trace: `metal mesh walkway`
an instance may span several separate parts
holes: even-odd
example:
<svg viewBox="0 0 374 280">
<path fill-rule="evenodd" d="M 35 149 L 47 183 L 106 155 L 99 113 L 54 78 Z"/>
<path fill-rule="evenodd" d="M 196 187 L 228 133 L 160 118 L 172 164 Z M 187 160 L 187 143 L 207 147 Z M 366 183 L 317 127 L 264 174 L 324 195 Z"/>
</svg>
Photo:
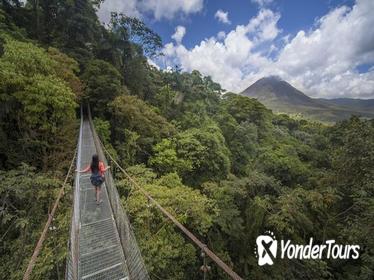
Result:
<svg viewBox="0 0 374 280">
<path fill-rule="evenodd" d="M 117 229 L 115 224 L 107 194 L 105 182 L 102 187 L 101 197 L 103 201 L 100 205 L 96 205 L 94 189 L 90 182 L 90 174 L 79 174 L 80 221 L 79 246 L 79 279 L 128 279 L 128 273 Z M 90 164 L 91 159 L 96 150 L 90 125 L 88 121 L 84 121 L 82 127 L 82 139 L 80 161 L 80 166 L 84 167 Z"/>
<path fill-rule="evenodd" d="M 83 279 L 102 280 L 108 279 L 115 280 L 148 280 L 149 276 L 145 266 L 128 218 L 126 212 L 123 208 L 118 192 L 114 185 L 112 175 L 109 169 L 105 176 L 105 182 L 102 186 L 101 197 L 103 202 L 99 205 L 96 204 L 94 189 L 90 182 L 90 173 L 75 175 L 74 199 L 69 244 L 69 253 L 67 258 L 66 275 L 67 280 L 79 280 Z M 77 169 L 81 170 L 90 164 L 93 154 L 97 154 L 106 166 L 107 162 L 99 140 L 92 123 L 90 112 L 88 110 L 88 118 L 83 121 L 83 110 L 79 136 L 77 158 Z"/>
</svg>

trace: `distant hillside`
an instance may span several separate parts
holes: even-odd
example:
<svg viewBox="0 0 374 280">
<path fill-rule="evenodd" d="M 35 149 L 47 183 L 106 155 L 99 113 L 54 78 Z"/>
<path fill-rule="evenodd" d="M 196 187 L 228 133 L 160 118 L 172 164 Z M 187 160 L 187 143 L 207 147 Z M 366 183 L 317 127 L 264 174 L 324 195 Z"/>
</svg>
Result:
<svg viewBox="0 0 374 280">
<path fill-rule="evenodd" d="M 342 98 L 338 98 L 334 99 L 316 99 L 324 103 L 329 105 L 343 107 L 348 108 L 352 110 L 371 113 L 374 112 L 374 99 L 367 99 L 369 100 L 362 99 Z"/>
<path fill-rule="evenodd" d="M 374 99 L 368 100 L 343 98 L 337 99 L 315 99 L 308 96 L 285 81 L 276 76 L 271 76 L 260 79 L 246 89 L 240 94 L 256 99 L 275 112 L 293 114 L 301 114 L 307 118 L 328 122 L 333 122 L 348 118 L 353 114 L 369 118 L 374 118 Z"/>
</svg>

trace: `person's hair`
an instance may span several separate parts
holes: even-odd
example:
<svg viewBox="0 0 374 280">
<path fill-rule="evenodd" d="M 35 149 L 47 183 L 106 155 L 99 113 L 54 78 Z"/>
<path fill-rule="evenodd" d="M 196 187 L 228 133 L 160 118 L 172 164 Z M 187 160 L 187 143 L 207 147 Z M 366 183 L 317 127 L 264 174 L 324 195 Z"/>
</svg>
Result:
<svg viewBox="0 0 374 280">
<path fill-rule="evenodd" d="M 97 154 L 94 154 L 92 157 L 91 168 L 91 172 L 93 173 L 97 173 L 99 170 L 99 159 Z"/>
</svg>

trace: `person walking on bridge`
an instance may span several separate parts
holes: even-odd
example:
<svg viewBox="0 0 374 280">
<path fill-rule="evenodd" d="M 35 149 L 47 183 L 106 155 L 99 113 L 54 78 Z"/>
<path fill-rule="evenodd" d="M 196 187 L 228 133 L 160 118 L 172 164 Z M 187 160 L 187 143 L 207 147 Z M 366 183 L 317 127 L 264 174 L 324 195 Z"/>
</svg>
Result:
<svg viewBox="0 0 374 280">
<path fill-rule="evenodd" d="M 90 180 L 95 190 L 95 196 L 97 205 L 98 205 L 103 202 L 100 198 L 101 187 L 104 181 L 104 175 L 106 171 L 111 167 L 109 166 L 105 167 L 104 163 L 101 161 L 99 161 L 98 154 L 93 154 L 91 164 L 82 170 L 75 170 L 79 173 L 91 172 Z"/>
</svg>

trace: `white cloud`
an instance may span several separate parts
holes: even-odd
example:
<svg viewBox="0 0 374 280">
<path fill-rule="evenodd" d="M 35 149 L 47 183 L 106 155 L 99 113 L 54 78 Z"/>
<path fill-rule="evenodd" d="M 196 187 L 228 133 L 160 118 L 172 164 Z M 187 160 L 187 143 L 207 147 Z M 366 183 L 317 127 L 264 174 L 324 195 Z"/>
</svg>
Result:
<svg viewBox="0 0 374 280">
<path fill-rule="evenodd" d="M 110 19 L 111 12 L 125 13 L 126 15 L 140 18 L 147 14 L 151 14 L 153 18 L 157 20 L 166 19 L 171 20 L 177 15 L 181 14 L 186 15 L 199 12 L 203 9 L 203 4 L 204 0 L 177 0 L 179 1 L 171 0 L 141 0 L 143 1 L 135 0 L 105 0 L 100 6 L 98 13 L 99 17 L 102 22 L 108 23 Z"/>
<path fill-rule="evenodd" d="M 219 21 L 226 24 L 231 24 L 231 22 L 228 17 L 228 12 L 224 12 L 223 10 L 217 10 L 217 12 L 215 14 L 215 18 L 219 19 L 217 20 Z"/>
<path fill-rule="evenodd" d="M 372 66 L 366 73 L 359 73 L 356 69 L 360 64 L 374 65 L 374 17 L 371 12 L 374 8 L 374 0 L 358 0 L 352 8 L 344 6 L 334 9 L 317 21 L 312 29 L 305 31 L 301 30 L 294 36 L 287 34 L 280 38 L 280 30 L 277 25 L 280 15 L 268 9 L 261 8 L 256 17 L 252 18 L 247 25 L 239 25 L 226 34 L 221 32 L 215 37 L 207 38 L 189 50 L 182 44 L 175 45 L 171 43 L 165 45 L 163 62 L 167 65 L 179 64 L 185 72 L 197 69 L 205 75 L 210 75 L 225 88 L 232 91 L 239 92 L 261 77 L 269 75 L 278 75 L 312 96 L 319 97 L 337 97 L 342 96 L 351 97 L 374 98 L 374 70 Z"/>
<path fill-rule="evenodd" d="M 301 86 L 315 96 L 337 96 L 342 95 L 349 96 L 374 97 L 374 72 L 360 73 L 354 69 L 361 64 L 374 64 L 374 18 L 371 13 L 374 9 L 374 1 L 368 0 L 358 0 L 352 9 L 344 6 L 335 9 L 317 21 L 317 28 L 308 32 L 301 31 L 283 48 L 275 65 L 277 68 L 286 72 L 289 79 L 293 79 L 299 82 Z"/>
<path fill-rule="evenodd" d="M 171 0 L 145 0 L 139 1 L 141 9 L 147 12 L 151 12 L 155 19 L 159 20 L 163 18 L 167 19 L 171 19 L 179 13 L 185 14 L 185 15 L 198 12 L 202 10 L 203 6 L 203 0 L 177 0 L 179 1 Z"/>
<path fill-rule="evenodd" d="M 147 63 L 152 66 L 159 70 L 160 70 L 160 68 L 152 59 L 148 58 L 147 59 Z"/>
<path fill-rule="evenodd" d="M 98 11 L 98 16 L 101 22 L 108 23 L 110 22 L 111 16 L 111 12 L 114 12 L 123 13 L 127 15 L 132 17 L 136 17 L 140 18 L 141 17 L 141 13 L 139 11 L 137 7 L 137 0 L 128 0 L 124 1 L 120 0 L 107 0 L 100 4 L 100 7 Z"/>
<path fill-rule="evenodd" d="M 273 0 L 250 0 L 254 3 L 257 4 L 261 7 L 263 7 L 273 2 Z"/>
<path fill-rule="evenodd" d="M 183 26 L 177 26 L 175 29 L 175 33 L 170 37 L 173 37 L 171 38 L 175 40 L 177 44 L 180 44 L 181 43 L 183 38 L 186 33 L 186 28 Z"/>
<path fill-rule="evenodd" d="M 256 71 L 270 62 L 258 53 L 251 51 L 255 48 L 260 46 L 265 43 L 274 39 L 280 31 L 275 25 L 280 16 L 272 11 L 264 9 L 260 11 L 258 15 L 250 20 L 247 25 L 239 25 L 227 34 L 221 33 L 217 35 L 221 41 L 218 41 L 216 37 L 212 37 L 203 41 L 198 45 L 189 50 L 183 45 L 175 45 L 171 43 L 166 44 L 163 51 L 164 55 L 164 65 L 173 66 L 179 63 L 184 71 L 191 71 L 196 69 L 206 75 L 211 75 L 214 79 L 222 84 L 224 88 L 237 91 L 242 87 L 241 83 L 245 78 L 245 74 Z"/>
<path fill-rule="evenodd" d="M 223 40 L 226 36 L 226 33 L 223 31 L 221 31 L 217 33 L 217 37 L 219 40 Z"/>
</svg>

